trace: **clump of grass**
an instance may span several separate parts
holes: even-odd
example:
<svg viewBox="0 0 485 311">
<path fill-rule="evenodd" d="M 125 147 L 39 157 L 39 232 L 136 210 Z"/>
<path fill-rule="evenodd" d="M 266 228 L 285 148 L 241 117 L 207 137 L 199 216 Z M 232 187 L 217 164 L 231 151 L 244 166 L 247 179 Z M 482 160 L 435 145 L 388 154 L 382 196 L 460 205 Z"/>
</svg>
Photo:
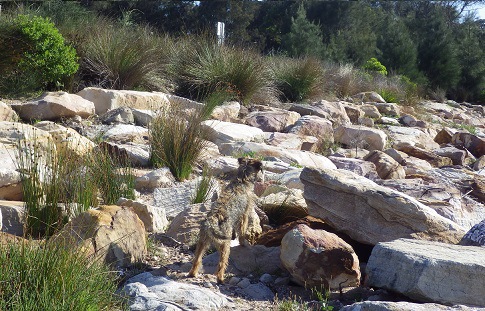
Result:
<svg viewBox="0 0 485 311">
<path fill-rule="evenodd" d="M 328 88 L 337 96 L 341 98 L 354 95 L 360 92 L 371 90 L 368 83 L 371 76 L 354 67 L 350 64 L 343 65 L 332 63 L 326 63 L 324 66 L 324 80 Z"/>
<path fill-rule="evenodd" d="M 311 58 L 294 59 L 288 58 L 274 58 L 272 64 L 273 75 L 276 81 L 276 86 L 281 92 L 285 101 L 299 102 L 318 99 L 323 96 L 324 90 L 323 70 L 322 65 L 317 59 Z"/>
<path fill-rule="evenodd" d="M 204 167 L 202 171 L 202 176 L 201 180 L 197 183 L 195 192 L 191 200 L 192 205 L 193 204 L 202 203 L 206 202 L 210 200 L 210 196 L 213 192 L 215 189 L 215 182 L 207 167 Z"/>
<path fill-rule="evenodd" d="M 41 310 L 64 311 L 105 310 L 122 309 L 122 300 L 114 294 L 117 288 L 116 277 L 107 267 L 100 262 L 93 262 L 80 251 L 73 251 L 55 244 L 48 242 L 41 246 L 37 245 L 32 242 L 18 243 L 11 242 L 5 245 L 0 245 L 0 310 Z"/>
<path fill-rule="evenodd" d="M 184 53 L 180 55 L 174 67 L 178 78 L 178 94 L 201 100 L 204 94 L 210 94 L 217 90 L 224 90 L 232 95 L 232 99 L 240 101 L 244 103 L 249 103 L 253 98 L 267 94 L 270 98 L 272 90 L 270 75 L 266 65 L 260 54 L 252 51 L 226 46 L 218 46 L 212 38 L 203 38 L 198 40 L 188 39 L 190 43 L 184 43 L 190 46 Z"/>
<path fill-rule="evenodd" d="M 151 162 L 156 167 L 168 167 L 175 178 L 179 181 L 183 181 L 189 177 L 195 164 L 199 159 L 203 150 L 208 146 L 208 130 L 201 125 L 205 115 L 204 108 L 197 108 L 191 111 L 187 111 L 178 105 L 172 105 L 171 107 L 161 110 L 156 117 L 152 120 L 150 128 Z"/>
<path fill-rule="evenodd" d="M 168 82 L 162 78 L 163 74 L 161 70 L 161 55 L 157 36 L 148 28 L 121 25 L 113 21 L 105 20 L 98 18 L 96 27 L 87 39 L 85 44 L 81 49 L 82 60 L 81 69 L 81 77 L 85 84 L 93 84 L 104 88 L 123 89 L 145 88 L 150 89 L 163 89 Z"/>
<path fill-rule="evenodd" d="M 88 168 L 94 182 L 97 186 L 104 204 L 114 204 L 122 197 L 130 199 L 135 199 L 135 194 L 134 190 L 135 184 L 135 177 L 131 166 L 127 157 L 122 155 L 119 156 L 111 155 L 106 145 L 101 144 L 96 148 L 93 151 L 88 163 Z"/>
</svg>

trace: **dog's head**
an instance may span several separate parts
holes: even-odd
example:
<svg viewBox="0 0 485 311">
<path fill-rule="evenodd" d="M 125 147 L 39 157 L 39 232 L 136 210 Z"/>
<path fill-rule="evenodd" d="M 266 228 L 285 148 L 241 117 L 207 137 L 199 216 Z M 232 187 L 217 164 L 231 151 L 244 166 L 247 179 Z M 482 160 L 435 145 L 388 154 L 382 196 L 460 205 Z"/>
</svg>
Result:
<svg viewBox="0 0 485 311">
<path fill-rule="evenodd" d="M 240 158 L 238 158 L 239 167 L 238 169 L 237 178 L 242 181 L 245 182 L 251 179 L 254 180 L 259 172 L 263 172 L 263 165 L 261 161 L 255 159 L 244 157 Z"/>
</svg>

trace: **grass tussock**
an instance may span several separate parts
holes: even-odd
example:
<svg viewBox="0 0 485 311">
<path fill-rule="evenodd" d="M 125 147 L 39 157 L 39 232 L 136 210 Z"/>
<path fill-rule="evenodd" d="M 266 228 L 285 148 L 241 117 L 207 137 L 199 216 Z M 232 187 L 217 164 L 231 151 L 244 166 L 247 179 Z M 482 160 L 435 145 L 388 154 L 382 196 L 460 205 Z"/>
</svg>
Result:
<svg viewBox="0 0 485 311">
<path fill-rule="evenodd" d="M 150 129 L 151 163 L 157 167 L 168 167 L 175 178 L 180 181 L 187 179 L 191 173 L 194 166 L 208 143 L 208 130 L 200 125 L 207 113 L 203 108 L 185 109 L 179 105 L 172 105 L 171 107 L 161 110 L 151 123 Z"/>
<path fill-rule="evenodd" d="M 325 89 L 324 88 L 324 75 L 322 64 L 317 59 L 311 58 L 294 59 L 275 57 L 272 62 L 272 69 L 277 88 L 281 92 L 283 100 L 293 102 L 301 102 L 305 101 L 316 100 L 323 97 Z"/>
<path fill-rule="evenodd" d="M 122 305 L 120 298 L 114 295 L 117 286 L 115 274 L 110 271 L 108 267 L 98 262 L 93 262 L 85 256 L 82 252 L 70 250 L 48 242 L 40 246 L 32 242 L 28 243 L 17 243 L 11 242 L 5 245 L 0 245 L 0 310 L 17 310 L 21 311 L 44 310 L 60 311 L 111 310 L 121 309 Z"/>
</svg>

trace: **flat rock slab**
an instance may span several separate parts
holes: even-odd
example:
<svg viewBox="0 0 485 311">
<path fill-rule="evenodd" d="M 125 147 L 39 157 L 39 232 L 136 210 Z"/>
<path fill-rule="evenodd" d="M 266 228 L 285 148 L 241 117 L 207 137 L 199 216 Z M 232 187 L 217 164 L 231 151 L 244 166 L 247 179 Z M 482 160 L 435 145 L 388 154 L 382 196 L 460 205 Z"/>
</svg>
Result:
<svg viewBox="0 0 485 311">
<path fill-rule="evenodd" d="M 462 304 L 485 307 L 485 297 L 484 293 L 485 283 L 485 249 L 480 247 L 453 245 L 435 242 L 404 239 L 400 239 L 390 242 L 380 243 L 374 247 L 366 268 L 367 274 L 367 286 L 383 288 L 400 293 L 417 301 L 430 302 L 436 302 L 446 304 Z"/>
<path fill-rule="evenodd" d="M 345 170 L 316 169 L 304 168 L 300 177 L 305 187 L 304 196 L 308 206 L 310 215 L 322 219 L 338 231 L 348 234 L 353 239 L 362 243 L 374 245 L 380 242 L 393 240 L 399 238 L 413 238 L 453 243 L 457 243 L 465 233 L 463 228 L 454 222 L 439 215 L 436 211 L 405 194 L 389 188 L 381 186 L 366 178 Z"/>
<path fill-rule="evenodd" d="M 149 272 L 145 272 L 130 278 L 122 290 L 124 294 L 130 297 L 129 310 L 168 310 L 172 311 L 195 310 L 218 310 L 229 303 L 229 299 L 224 295 L 208 289 L 189 284 L 181 283 L 172 280 L 166 277 L 153 275 Z"/>
<path fill-rule="evenodd" d="M 339 311 L 485 311 L 485 308 L 474 308 L 461 305 L 449 306 L 442 305 L 433 303 L 426 303 L 422 304 L 407 302 L 371 301 L 365 301 L 356 303 L 344 307 Z"/>
</svg>

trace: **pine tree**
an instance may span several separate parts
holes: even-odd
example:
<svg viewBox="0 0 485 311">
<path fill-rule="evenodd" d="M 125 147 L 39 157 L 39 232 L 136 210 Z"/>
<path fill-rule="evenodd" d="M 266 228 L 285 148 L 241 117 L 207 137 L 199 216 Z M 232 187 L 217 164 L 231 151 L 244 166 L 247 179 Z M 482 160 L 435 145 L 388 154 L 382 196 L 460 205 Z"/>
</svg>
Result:
<svg viewBox="0 0 485 311">
<path fill-rule="evenodd" d="M 304 6 L 301 4 L 298 9 L 296 17 L 291 19 L 291 29 L 289 33 L 284 36 L 282 46 L 288 53 L 291 56 L 297 57 L 302 56 L 313 56 L 320 57 L 323 55 L 324 47 L 322 40 L 322 33 L 319 25 L 313 23 L 306 18 L 306 12 Z"/>
</svg>

